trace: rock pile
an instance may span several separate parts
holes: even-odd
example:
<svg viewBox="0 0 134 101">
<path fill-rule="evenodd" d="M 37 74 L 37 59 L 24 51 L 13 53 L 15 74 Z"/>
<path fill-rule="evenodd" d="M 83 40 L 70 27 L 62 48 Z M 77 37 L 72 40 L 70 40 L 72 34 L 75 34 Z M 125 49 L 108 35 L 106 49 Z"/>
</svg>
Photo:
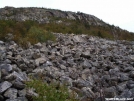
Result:
<svg viewBox="0 0 134 101">
<path fill-rule="evenodd" d="M 28 96 L 34 95 L 35 96 L 39 96 L 32 90 L 26 90 L 25 87 L 24 81 L 29 80 L 28 75 L 32 75 L 36 77 L 42 76 L 46 82 L 59 81 L 62 83 L 66 83 L 69 89 L 73 90 L 78 94 L 78 98 L 82 101 L 92 101 L 88 99 L 95 99 L 95 101 L 102 101 L 103 98 L 111 98 L 115 97 L 120 98 L 134 98 L 134 42 L 122 41 L 111 41 L 103 39 L 96 37 L 92 37 L 85 35 L 67 35 L 58 33 L 54 33 L 57 38 L 57 42 L 53 42 L 49 41 L 45 43 L 38 43 L 34 45 L 30 45 L 28 49 L 24 49 L 18 46 L 15 42 L 11 41 L 7 43 L 7 42 L 0 41 L 0 101 L 28 101 Z"/>
</svg>

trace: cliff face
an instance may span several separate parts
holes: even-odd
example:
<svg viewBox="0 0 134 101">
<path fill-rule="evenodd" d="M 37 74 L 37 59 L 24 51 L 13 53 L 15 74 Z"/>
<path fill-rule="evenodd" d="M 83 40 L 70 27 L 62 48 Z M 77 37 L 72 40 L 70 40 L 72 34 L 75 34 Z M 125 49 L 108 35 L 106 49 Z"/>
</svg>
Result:
<svg viewBox="0 0 134 101">
<path fill-rule="evenodd" d="M 41 8 L 32 8 L 34 7 L 28 8 L 20 8 L 8 7 L 4 7 L 6 8 L 1 8 L 0 11 L 0 19 L 6 19 L 4 20 L 11 19 L 19 21 L 31 20 L 38 21 L 40 23 L 49 23 L 50 19 L 54 17 L 58 18 L 62 18 L 74 20 L 77 20 L 88 23 L 90 25 L 95 25 L 106 26 L 106 22 L 105 24 L 103 21 L 92 15 L 86 14 L 80 12 L 74 13 L 76 12 L 64 11 L 51 9 Z"/>
</svg>

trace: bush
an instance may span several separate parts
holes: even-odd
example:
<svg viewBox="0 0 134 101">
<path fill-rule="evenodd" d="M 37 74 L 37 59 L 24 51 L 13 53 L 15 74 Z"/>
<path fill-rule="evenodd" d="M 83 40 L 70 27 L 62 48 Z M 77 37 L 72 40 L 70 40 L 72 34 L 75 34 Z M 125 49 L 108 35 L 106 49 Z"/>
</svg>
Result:
<svg viewBox="0 0 134 101">
<path fill-rule="evenodd" d="M 34 79 L 32 81 L 28 82 L 26 82 L 27 88 L 35 88 L 35 90 L 39 95 L 38 97 L 34 97 L 33 100 L 34 101 L 77 101 L 74 97 L 73 95 L 73 97 L 69 97 L 69 92 L 66 86 L 54 83 L 48 84 L 42 81 L 43 80 L 38 80 Z"/>
<path fill-rule="evenodd" d="M 28 32 L 28 34 L 26 36 L 28 40 L 29 41 L 33 44 L 39 42 L 47 42 L 45 41 L 50 40 L 55 41 L 56 39 L 54 35 L 52 33 L 45 30 L 41 28 L 34 26 L 32 26 Z"/>
</svg>

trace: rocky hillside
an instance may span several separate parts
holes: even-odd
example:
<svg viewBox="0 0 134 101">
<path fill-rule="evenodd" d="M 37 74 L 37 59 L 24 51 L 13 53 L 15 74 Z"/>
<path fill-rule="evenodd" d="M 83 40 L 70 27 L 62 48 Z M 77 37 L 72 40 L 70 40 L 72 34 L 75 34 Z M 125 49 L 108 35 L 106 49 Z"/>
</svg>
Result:
<svg viewBox="0 0 134 101">
<path fill-rule="evenodd" d="M 36 8 L 32 7 L 28 8 L 20 8 L 8 7 L 7 5 L 7 7 L 0 9 L 0 19 L 4 19 L 7 20 L 11 19 L 19 21 L 33 20 L 38 22 L 41 23 L 49 23 L 52 19 L 53 17 L 60 18 L 68 19 L 73 20 L 78 20 L 88 23 L 90 25 L 105 26 L 107 26 L 106 23 L 105 23 L 96 17 L 92 15 L 85 14 L 80 12 L 75 13 L 73 12 L 67 12 L 59 10 L 50 9 L 42 8 Z"/>
<path fill-rule="evenodd" d="M 67 88 L 76 92 L 77 98 L 81 101 L 105 101 L 104 98 L 112 98 L 116 97 L 122 101 L 123 99 L 130 98 L 130 101 L 133 101 L 134 95 L 134 42 L 124 41 L 111 41 L 104 39 L 96 37 L 91 37 L 87 35 L 62 34 L 58 33 L 54 33 L 57 39 L 56 42 L 49 41 L 45 43 L 38 43 L 34 45 L 29 45 L 28 49 L 24 49 L 19 46 L 14 42 L 10 40 L 7 42 L 0 41 L 0 75 L 1 73 L 0 82 L 0 101 L 31 101 L 28 96 L 35 96 L 39 95 L 34 90 L 30 90 L 26 89 L 24 81 L 30 80 L 29 79 L 28 75 L 32 75 L 36 77 L 41 75 L 45 82 L 60 81 L 58 82 L 64 83 L 69 87 Z"/>
<path fill-rule="evenodd" d="M 98 18 L 92 15 L 86 14 L 80 12 L 74 13 L 76 12 L 64 11 L 51 9 L 41 8 L 29 7 L 31 8 L 18 8 L 10 7 L 6 6 L 8 7 L 2 8 L 0 10 L 0 20 L 13 20 L 21 22 L 23 21 L 23 22 L 31 20 L 31 21 L 35 21 L 41 24 L 44 24 L 46 30 L 48 31 L 60 33 L 64 33 L 85 34 L 97 36 L 104 38 L 114 39 L 127 40 L 134 40 L 134 34 L 120 28 L 113 25 L 110 25 L 106 23 Z M 9 33 L 13 32 L 11 31 L 12 32 L 7 32 Z M 13 28 L 12 30 L 14 30 Z M 1 33 L 3 33 L 2 31 Z M 7 34 L 6 32 L 5 34 Z"/>
</svg>

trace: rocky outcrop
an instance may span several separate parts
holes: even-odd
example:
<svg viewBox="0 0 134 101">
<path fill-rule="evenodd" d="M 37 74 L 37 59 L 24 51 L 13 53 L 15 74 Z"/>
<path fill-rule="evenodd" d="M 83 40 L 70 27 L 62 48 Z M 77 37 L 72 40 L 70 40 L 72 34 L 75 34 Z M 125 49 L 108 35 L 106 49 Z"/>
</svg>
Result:
<svg viewBox="0 0 134 101">
<path fill-rule="evenodd" d="M 8 7 L 2 8 L 0 10 L 0 19 L 4 19 L 7 20 L 11 19 L 13 20 L 22 21 L 31 20 L 36 21 L 40 23 L 47 23 L 51 22 L 53 18 L 58 18 L 62 19 L 61 18 L 74 20 L 78 20 L 82 22 L 88 23 L 90 25 L 95 25 L 104 26 L 108 26 L 103 21 L 92 15 L 86 14 L 79 12 L 76 13 L 67 11 L 56 10 L 52 9 L 40 8 L 36 8 L 32 7 L 28 8 L 18 8 L 10 7 L 6 6 Z"/>
<path fill-rule="evenodd" d="M 134 54 L 134 42 L 122 41 L 112 41 L 96 37 L 92 37 L 85 35 L 67 35 L 58 33 L 54 33 L 57 38 L 57 42 L 53 43 L 54 42 L 49 41 L 45 43 L 39 43 L 31 46 L 27 49 L 23 49 L 15 43 L 11 41 L 7 43 L 7 42 L 0 41 L 0 75 L 1 73 L 0 80 L 0 101 L 28 101 L 28 96 L 38 96 L 33 89 L 26 90 L 24 81 L 29 81 L 28 75 L 32 75 L 36 77 L 42 76 L 46 82 L 58 81 L 65 84 L 72 90 L 76 92 L 80 101 L 101 101 L 105 98 L 111 98 L 115 97 L 120 98 L 134 98 L 134 58 L 133 60 Z"/>
</svg>

